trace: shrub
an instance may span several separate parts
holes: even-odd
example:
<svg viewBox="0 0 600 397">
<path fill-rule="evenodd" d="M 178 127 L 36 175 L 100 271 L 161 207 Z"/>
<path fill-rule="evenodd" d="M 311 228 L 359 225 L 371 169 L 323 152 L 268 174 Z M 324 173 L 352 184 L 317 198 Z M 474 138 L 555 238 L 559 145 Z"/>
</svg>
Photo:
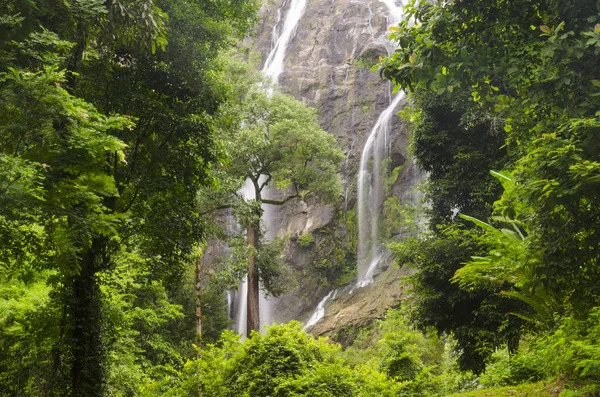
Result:
<svg viewBox="0 0 600 397">
<path fill-rule="evenodd" d="M 554 331 L 539 338 L 535 343 L 535 347 L 545 364 L 545 370 L 549 375 L 565 377 L 572 382 L 578 384 L 588 384 L 587 390 L 600 391 L 600 386 L 597 381 L 600 377 L 600 307 L 594 307 L 586 319 L 579 319 L 574 316 L 566 316 L 561 319 L 559 327 Z"/>
<path fill-rule="evenodd" d="M 539 354 L 529 349 L 516 355 L 510 356 L 507 350 L 504 349 L 495 353 L 492 357 L 492 361 L 487 367 L 485 372 L 480 378 L 480 383 L 485 387 L 494 387 L 516 385 L 524 383 L 533 383 L 544 379 L 545 375 L 543 359 Z"/>
<path fill-rule="evenodd" d="M 270 326 L 264 335 L 254 332 L 251 337 L 243 342 L 239 342 L 239 336 L 231 332 L 224 333 L 220 341 L 220 346 L 211 345 L 199 351 L 200 358 L 186 364 L 185 383 L 179 390 L 173 390 L 171 395 L 186 395 L 199 391 L 205 397 L 276 396 L 357 396 L 357 377 L 351 368 L 344 366 L 339 356 L 340 345 L 329 344 L 323 339 L 317 339 L 302 331 L 302 324 L 294 321 L 288 324 Z"/>
<path fill-rule="evenodd" d="M 297 243 L 303 248 L 307 248 L 314 242 L 312 233 L 304 233 L 297 238 Z"/>
</svg>

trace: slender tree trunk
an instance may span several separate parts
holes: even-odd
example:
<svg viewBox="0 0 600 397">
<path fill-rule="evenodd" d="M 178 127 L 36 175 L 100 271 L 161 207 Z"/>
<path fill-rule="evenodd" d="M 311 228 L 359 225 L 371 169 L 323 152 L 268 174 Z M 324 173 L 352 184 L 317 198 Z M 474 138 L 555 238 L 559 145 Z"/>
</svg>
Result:
<svg viewBox="0 0 600 397">
<path fill-rule="evenodd" d="M 195 306 L 196 328 L 196 338 L 199 342 L 202 336 L 202 322 L 201 299 L 201 285 L 200 278 L 201 280 L 202 262 L 202 258 L 200 257 L 196 259 L 195 268 Z"/>
<path fill-rule="evenodd" d="M 252 330 L 256 331 L 260 330 L 259 296 L 259 274 L 257 269 L 255 256 L 254 255 L 249 259 L 248 268 L 248 284 L 247 307 L 247 335 L 249 337 Z M 248 227 L 247 233 L 248 245 L 258 249 L 259 239 L 259 225 L 252 225 Z"/>
<path fill-rule="evenodd" d="M 248 337 L 252 331 L 260 331 L 259 292 L 259 274 L 256 261 L 256 255 L 252 255 L 249 259 L 248 268 L 247 317 L 247 324 L 246 331 Z M 247 231 L 247 239 L 248 245 L 255 248 L 257 253 L 260 248 L 260 225 L 262 213 L 262 209 L 258 207 L 255 221 L 250 221 Z M 261 189 L 259 182 L 260 175 L 253 178 L 250 178 L 255 188 L 255 201 L 262 204 Z"/>
<path fill-rule="evenodd" d="M 76 397 L 100 397 L 104 395 L 106 377 L 105 368 L 106 355 L 102 338 L 102 311 L 101 294 L 96 275 L 97 269 L 95 261 L 98 254 L 98 247 L 103 244 L 95 239 L 92 247 L 82 256 L 80 273 L 73 278 L 70 293 L 67 298 L 72 334 L 71 396 Z"/>
<path fill-rule="evenodd" d="M 83 55 L 86 47 L 87 37 L 87 27 L 82 18 L 77 23 L 77 30 L 78 40 L 73 48 L 72 55 L 67 65 L 67 71 L 70 72 L 65 75 L 67 80 L 66 85 L 67 90 L 72 94 L 75 92 L 76 80 L 76 73 L 80 70 L 83 59 Z"/>
</svg>

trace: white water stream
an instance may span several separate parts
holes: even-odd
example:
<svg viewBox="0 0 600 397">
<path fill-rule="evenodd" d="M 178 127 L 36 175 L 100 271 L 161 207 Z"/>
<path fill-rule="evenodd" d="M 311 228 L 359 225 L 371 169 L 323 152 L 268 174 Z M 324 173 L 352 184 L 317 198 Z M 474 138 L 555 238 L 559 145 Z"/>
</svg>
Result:
<svg viewBox="0 0 600 397">
<path fill-rule="evenodd" d="M 387 6 L 389 13 L 388 20 L 389 26 L 398 24 L 402 20 L 403 16 L 403 9 L 404 5 L 401 1 L 389 0 L 378 0 L 383 3 Z"/>
<path fill-rule="evenodd" d="M 383 248 L 380 239 L 380 222 L 385 190 L 383 185 L 387 170 L 383 169 L 384 165 L 383 161 L 389 156 L 389 138 L 392 127 L 392 119 L 398 106 L 405 97 L 405 92 L 400 92 L 391 100 L 390 104 L 380 115 L 367 140 L 362 152 L 358 176 L 358 217 L 359 229 L 357 258 L 358 264 L 358 280 L 355 288 L 365 287 L 373 282 L 374 272 L 383 256 Z M 389 13 L 388 20 L 389 26 L 396 26 L 403 17 L 403 4 L 392 0 L 379 0 L 387 6 Z M 388 51 L 394 51 L 392 46 Z"/>
<path fill-rule="evenodd" d="M 240 284 L 236 295 L 235 310 L 235 329 L 239 335 L 246 336 L 247 316 L 247 298 L 248 290 L 247 275 Z"/>
<path fill-rule="evenodd" d="M 391 132 L 392 120 L 396 109 L 405 97 L 404 92 L 400 92 L 390 101 L 390 105 L 381 113 L 367 140 L 363 149 L 358 176 L 358 216 L 359 226 L 358 249 L 358 279 L 356 285 L 349 293 L 353 293 L 356 288 L 362 288 L 374 282 L 373 276 L 376 268 L 383 256 L 383 251 L 380 239 L 380 219 L 384 198 L 384 179 L 383 160 L 389 156 L 389 145 L 388 138 Z M 388 26 L 396 26 L 403 17 L 403 3 L 392 0 L 379 0 L 388 7 Z M 317 323 L 325 315 L 325 305 L 332 295 L 333 290 L 321 301 L 307 323 L 305 329 Z M 386 46 L 389 53 L 395 50 L 395 44 L 386 40 Z"/>
<path fill-rule="evenodd" d="M 394 98 L 389 105 L 380 115 L 367 140 L 362 152 L 358 176 L 358 219 L 359 229 L 357 258 L 358 262 L 358 278 L 357 287 L 363 287 L 373 282 L 373 274 L 382 256 L 382 250 L 380 238 L 380 221 L 382 208 L 384 200 L 384 175 L 383 162 L 389 155 L 388 139 L 392 126 L 392 118 L 398 105 L 405 97 L 404 93 L 400 92 Z"/>
<path fill-rule="evenodd" d="M 330 298 L 335 298 L 337 294 L 337 290 L 333 290 L 322 299 L 314 313 L 310 317 L 303 329 L 305 330 L 314 325 L 322 318 L 324 317 L 325 311 L 325 306 L 327 302 Z"/>
<path fill-rule="evenodd" d="M 273 29 L 273 35 L 272 40 L 274 44 L 264 65 L 263 69 L 263 73 L 271 79 L 274 84 L 278 84 L 280 75 L 284 69 L 284 61 L 289 43 L 296 31 L 297 26 L 305 10 L 307 4 L 307 0 L 290 0 L 291 4 L 285 16 L 283 27 L 280 34 L 277 34 L 277 27 L 278 23 L 281 18 L 281 9 L 278 10 L 277 17 L 277 21 Z"/>
</svg>

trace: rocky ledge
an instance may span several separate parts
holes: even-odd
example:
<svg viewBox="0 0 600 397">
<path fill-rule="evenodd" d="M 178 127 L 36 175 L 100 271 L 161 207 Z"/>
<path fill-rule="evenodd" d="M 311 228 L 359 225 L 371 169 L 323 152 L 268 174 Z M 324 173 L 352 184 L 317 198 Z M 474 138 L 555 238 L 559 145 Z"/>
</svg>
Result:
<svg viewBox="0 0 600 397">
<path fill-rule="evenodd" d="M 351 293 L 345 290 L 340 291 L 335 298 L 329 301 L 323 318 L 308 331 L 315 336 L 325 336 L 345 347 L 349 346 L 354 340 L 360 330 L 370 326 L 377 320 L 382 318 L 388 308 L 398 306 L 404 294 L 404 288 L 401 281 L 403 277 L 411 274 L 411 269 L 407 267 L 399 267 L 395 265 L 390 265 L 378 276 L 375 283 L 362 288 L 356 289 Z M 344 289 L 353 288 L 349 286 Z"/>
</svg>

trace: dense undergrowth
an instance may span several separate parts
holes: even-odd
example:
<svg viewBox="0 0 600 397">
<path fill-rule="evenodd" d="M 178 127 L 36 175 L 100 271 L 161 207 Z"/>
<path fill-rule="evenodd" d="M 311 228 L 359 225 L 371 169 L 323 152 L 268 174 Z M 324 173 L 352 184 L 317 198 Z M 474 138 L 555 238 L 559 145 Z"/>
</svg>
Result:
<svg viewBox="0 0 600 397">
<path fill-rule="evenodd" d="M 147 395 L 162 394 L 176 396 L 193 395 L 198 392 L 204 396 L 385 396 L 446 396 L 452 394 L 463 396 L 595 396 L 599 391 L 597 383 L 599 334 L 597 328 L 588 327 L 598 319 L 585 324 L 578 323 L 567 317 L 557 331 L 523 341 L 518 354 L 509 354 L 506 349 L 495 351 L 484 372 L 478 375 L 460 370 L 452 338 L 438 338 L 434 331 L 424 334 L 409 326 L 406 314 L 396 310 L 389 310 L 384 318 L 359 335 L 352 346 L 344 350 L 324 339 L 316 339 L 302 331 L 300 323 L 294 322 L 284 325 L 273 325 L 262 335 L 256 333 L 248 340 L 240 340 L 239 336 L 228 331 L 214 344 L 197 349 L 198 358 L 187 361 L 178 377 L 178 385 L 173 387 L 171 382 L 157 381 L 143 389 Z"/>
<path fill-rule="evenodd" d="M 168 303 L 161 284 L 146 283 L 144 274 L 121 273 L 106 290 L 108 358 L 107 365 L 107 395 L 112 396 L 188 396 L 192 395 L 217 396 L 441 396 L 453 394 L 468 396 L 556 396 L 592 396 L 597 394 L 600 365 L 600 330 L 597 311 L 585 322 L 566 316 L 555 331 L 534 335 L 522 340 L 518 354 L 509 354 L 506 349 L 495 351 L 484 372 L 478 375 L 460 370 L 452 337 L 441 338 L 433 331 L 423 334 L 409 325 L 406 311 L 389 310 L 384 318 L 360 333 L 352 345 L 344 350 L 324 339 L 316 339 L 303 331 L 300 323 L 270 326 L 264 335 L 256 334 L 242 341 L 237 334 L 227 330 L 215 343 L 199 346 L 181 345 L 165 331 L 175 329 L 183 317 L 182 306 Z M 52 348 L 59 336 L 47 333 L 57 319 L 56 309 L 49 298 L 49 288 L 42 283 L 33 283 L 26 288 L 20 283 L 5 284 L 0 292 L 0 324 L 3 373 L 0 382 L 24 381 L 13 385 L 23 395 L 38 395 L 51 367 Z M 138 295 L 134 301 L 130 299 L 132 290 Z M 6 389 L 3 395 L 14 395 Z"/>
</svg>

